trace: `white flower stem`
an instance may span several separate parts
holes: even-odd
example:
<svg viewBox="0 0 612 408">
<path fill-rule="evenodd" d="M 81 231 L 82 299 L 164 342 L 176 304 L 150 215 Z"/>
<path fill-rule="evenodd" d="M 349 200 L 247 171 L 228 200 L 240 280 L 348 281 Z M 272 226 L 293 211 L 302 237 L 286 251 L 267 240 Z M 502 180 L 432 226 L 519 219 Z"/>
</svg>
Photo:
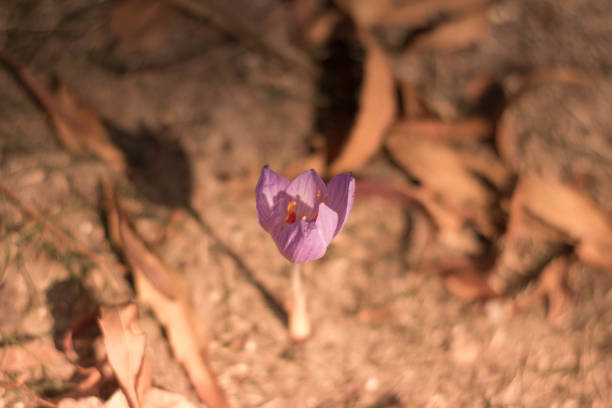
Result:
<svg viewBox="0 0 612 408">
<path fill-rule="evenodd" d="M 296 342 L 300 342 L 303 341 L 309 337 L 311 333 L 311 325 L 307 309 L 305 293 L 302 286 L 301 265 L 299 264 L 294 264 L 292 269 L 291 276 L 292 295 L 291 304 L 289 311 L 289 331 L 291 339 Z"/>
<path fill-rule="evenodd" d="M 291 275 L 291 281 L 293 293 L 303 292 L 302 291 L 302 283 L 301 264 L 293 264 Z"/>
</svg>

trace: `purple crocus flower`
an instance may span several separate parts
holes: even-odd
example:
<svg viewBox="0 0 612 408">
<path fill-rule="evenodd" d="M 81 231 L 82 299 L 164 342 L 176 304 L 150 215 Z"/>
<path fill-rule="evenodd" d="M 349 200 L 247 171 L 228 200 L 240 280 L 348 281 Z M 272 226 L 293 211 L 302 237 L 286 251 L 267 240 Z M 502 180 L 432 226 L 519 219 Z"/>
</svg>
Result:
<svg viewBox="0 0 612 408">
<path fill-rule="evenodd" d="M 334 237 L 341 231 L 346 222 L 354 201 L 355 180 L 352 174 L 341 174 L 334 177 L 327 186 L 313 169 L 304 172 L 291 182 L 286 178 L 273 171 L 266 165 L 262 170 L 256 189 L 256 204 L 258 219 L 261 225 L 272 237 L 282 255 L 292 262 L 300 263 L 321 258 Z"/>
</svg>

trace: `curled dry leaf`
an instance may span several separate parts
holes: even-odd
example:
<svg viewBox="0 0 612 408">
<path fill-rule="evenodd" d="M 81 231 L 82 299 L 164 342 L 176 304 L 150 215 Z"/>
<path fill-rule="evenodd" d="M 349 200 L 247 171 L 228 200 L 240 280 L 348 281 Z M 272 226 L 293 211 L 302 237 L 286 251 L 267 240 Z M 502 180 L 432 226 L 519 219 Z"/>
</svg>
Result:
<svg viewBox="0 0 612 408">
<path fill-rule="evenodd" d="M 562 255 L 551 260 L 542 271 L 535 289 L 529 296 L 516 302 L 513 309 L 515 313 L 525 309 L 530 306 L 536 301 L 545 296 L 549 299 L 548 317 L 549 321 L 553 323 L 558 322 L 561 317 L 569 310 L 571 303 L 569 286 L 567 281 L 568 275 L 568 270 L 572 261 L 570 256 L 566 255 Z"/>
<path fill-rule="evenodd" d="M 384 134 L 394 119 L 396 109 L 395 88 L 393 74 L 386 55 L 369 32 L 361 29 L 359 36 L 366 49 L 366 56 L 364 68 L 364 78 L 359 99 L 359 110 L 348 139 L 339 156 L 330 165 L 330 170 L 332 174 L 359 169 L 378 151 L 382 143 Z"/>
<path fill-rule="evenodd" d="M 99 320 L 99 325 L 103 334 L 105 347 L 109 361 L 123 392 L 126 396 L 130 407 L 135 408 L 142 407 L 145 396 L 151 386 L 151 375 L 150 364 L 145 354 L 146 346 L 146 336 L 140 327 L 138 320 L 138 310 L 136 305 L 129 304 L 122 307 L 113 306 L 101 308 L 101 316 Z"/>
<path fill-rule="evenodd" d="M 494 152 L 485 146 L 480 146 L 474 150 L 467 150 L 458 152 L 467 168 L 485 179 L 493 185 L 499 191 L 504 192 L 509 190 L 512 186 L 515 179 L 514 174 L 508 169 Z"/>
<path fill-rule="evenodd" d="M 129 408 L 128 400 L 126 399 L 125 394 L 120 390 L 118 390 L 105 402 L 96 397 L 91 397 L 78 399 L 66 398 L 60 400 L 56 407 L 61 408 Z M 178 394 L 155 388 L 151 388 L 145 395 L 142 406 L 145 408 L 195 408 L 195 406 L 184 397 Z"/>
<path fill-rule="evenodd" d="M 444 285 L 449 291 L 463 300 L 470 301 L 493 298 L 500 295 L 487 283 L 487 277 L 493 267 L 495 259 L 488 255 L 475 258 L 461 257 L 447 260 L 434 266 L 423 267 L 424 271 L 434 273 L 440 276 Z"/>
<path fill-rule="evenodd" d="M 125 0 L 117 3 L 111 9 L 109 13 L 109 28 L 112 35 L 119 39 L 124 46 L 132 50 L 149 50 L 159 46 L 167 32 L 169 27 L 178 17 L 176 11 L 169 6 L 166 1 L 158 0 Z"/>
<path fill-rule="evenodd" d="M 457 15 L 480 9 L 488 4 L 488 0 L 423 0 L 421 1 L 415 1 L 403 2 L 403 4 L 389 10 L 385 16 L 381 19 L 380 24 L 387 25 L 401 26 L 407 28 L 426 25 L 432 21 L 444 16 Z"/>
<path fill-rule="evenodd" d="M 612 267 L 612 223 L 608 216 L 590 199 L 575 189 L 551 180 L 545 180 L 533 175 L 522 175 L 519 181 L 514 194 L 517 195 L 517 205 L 519 205 L 530 214 L 559 230 L 572 239 L 571 244 L 576 244 L 576 253 L 584 261 L 593 265 L 608 268 Z"/>
<path fill-rule="evenodd" d="M 369 324 L 374 324 L 381 323 L 388 319 L 392 317 L 392 312 L 389 308 L 385 307 L 380 307 L 376 308 L 366 308 L 360 309 L 357 315 L 357 320 L 362 323 Z"/>
<path fill-rule="evenodd" d="M 28 341 L 18 344 L 10 344 L 3 345 L 0 355 L 0 373 L 8 375 L 13 375 L 18 374 L 21 381 L 33 383 L 44 379 L 45 365 L 52 366 L 58 379 L 65 380 L 69 380 L 74 372 L 74 367 L 61 352 L 57 350 L 51 339 L 47 337 Z"/>
<path fill-rule="evenodd" d="M 99 117 L 93 112 L 79 104 L 65 85 L 59 84 L 55 95 L 58 106 L 58 113 L 50 112 L 50 116 L 59 137 L 69 149 L 75 153 L 86 153 L 95 156 L 104 161 L 117 172 L 122 173 L 127 169 L 124 155 L 111 141 Z"/>
<path fill-rule="evenodd" d="M 459 149 L 450 144 L 428 139 L 413 133 L 405 133 L 399 128 L 391 132 L 387 140 L 386 145 L 394 159 L 422 183 L 424 189 L 430 190 L 429 197 L 424 197 L 431 203 L 437 201 L 444 211 L 456 214 L 463 220 L 473 221 L 484 236 L 493 236 L 497 229 L 491 215 L 490 210 L 496 198 L 493 192 L 488 189 L 474 174 L 470 165 L 471 155 L 461 153 Z M 457 230 L 461 225 L 443 223 L 440 227 Z M 501 170 L 496 168 L 497 173 Z"/>
<path fill-rule="evenodd" d="M 430 140 L 451 141 L 466 141 L 484 139 L 492 137 L 494 128 L 492 123 L 484 117 L 474 117 L 456 122 L 448 122 L 432 119 L 411 119 L 401 120 L 395 123 L 390 133 L 397 133 L 416 134 Z"/>
<path fill-rule="evenodd" d="M 441 24 L 431 31 L 418 37 L 411 45 L 409 50 L 418 51 L 427 51 L 446 52 L 464 48 L 476 43 L 484 37 L 488 31 L 489 21 L 485 11 L 479 11 L 470 15 Z"/>
<path fill-rule="evenodd" d="M 108 218 L 117 220 L 118 225 L 109 225 L 109 229 L 118 227 L 121 246 L 126 258 L 132 269 L 138 296 L 141 301 L 152 309 L 160 323 L 165 327 L 172 350 L 176 359 L 185 369 L 198 395 L 211 408 L 225 408 L 230 406 L 214 375 L 208 361 L 208 332 L 193 308 L 192 297 L 189 284 L 182 275 L 165 264 L 157 255 L 150 251 L 142 240 L 132 228 L 111 183 L 104 181 L 106 212 L 114 216 Z"/>
<path fill-rule="evenodd" d="M 350 16 L 357 26 L 365 28 L 371 27 L 379 23 L 393 8 L 393 0 L 378 0 L 374 1 L 370 0 L 335 0 L 335 2 L 340 9 Z"/>
<path fill-rule="evenodd" d="M 342 20 L 342 15 L 335 10 L 329 10 L 316 18 L 303 34 L 303 42 L 308 46 L 313 48 L 322 46 L 330 37 L 335 27 Z"/>
<path fill-rule="evenodd" d="M 435 192 L 424 186 L 415 187 L 401 182 L 390 183 L 386 182 L 359 181 L 356 187 L 359 196 L 377 196 L 397 202 L 407 208 L 415 207 L 422 208 L 425 216 L 424 223 L 419 227 L 422 241 L 417 245 L 413 255 L 407 254 L 409 258 L 413 258 L 412 263 L 417 263 L 415 256 L 420 259 L 426 254 L 434 234 L 437 233 L 437 239 L 447 247 L 463 253 L 476 254 L 481 250 L 481 245 L 473 231 L 464 228 L 464 218 L 440 202 Z"/>
<path fill-rule="evenodd" d="M 403 108 L 403 112 L 399 115 L 408 118 L 415 118 L 425 116 L 427 112 L 427 109 L 422 102 L 420 92 L 417 85 L 409 82 L 405 82 L 400 84 L 400 89 Z"/>
</svg>

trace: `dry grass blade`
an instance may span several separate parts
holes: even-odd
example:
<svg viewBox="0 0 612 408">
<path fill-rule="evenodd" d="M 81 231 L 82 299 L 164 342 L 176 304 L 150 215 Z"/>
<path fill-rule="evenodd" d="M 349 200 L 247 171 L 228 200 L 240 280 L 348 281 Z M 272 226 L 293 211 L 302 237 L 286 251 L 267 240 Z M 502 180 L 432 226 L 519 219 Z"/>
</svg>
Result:
<svg viewBox="0 0 612 408">
<path fill-rule="evenodd" d="M 116 287 L 120 286 L 117 282 L 117 278 L 110 271 L 109 263 L 105 258 L 83 246 L 66 233 L 57 227 L 43 216 L 38 210 L 25 203 L 6 185 L 0 179 L 0 191 L 11 201 L 28 217 L 38 222 L 41 222 L 44 228 L 64 245 L 71 250 L 93 261 L 105 271 L 111 283 Z M 123 266 L 118 265 L 113 265 L 113 269 L 119 269 L 123 272 Z"/>
<path fill-rule="evenodd" d="M 359 109 L 357 117 L 346 144 L 340 154 L 330 166 L 331 173 L 335 174 L 351 170 L 356 170 L 363 166 L 379 149 L 383 141 L 384 134 L 393 121 L 396 111 L 396 104 L 394 78 L 386 55 L 369 32 L 363 30 L 359 33 L 362 42 L 366 49 L 366 58 L 364 68 L 364 79 L 360 93 L 359 102 Z"/>
<path fill-rule="evenodd" d="M 131 408 L 138 408 L 142 406 L 145 395 L 151 386 L 151 377 L 150 366 L 145 354 L 146 344 L 146 336 L 140 327 L 138 321 L 138 314 L 137 305 L 129 304 L 120 308 L 115 306 L 101 308 L 101 316 L 99 320 L 99 325 L 103 335 L 108 358 L 117 379 L 128 401 Z"/>
<path fill-rule="evenodd" d="M 165 328 L 175 357 L 185 369 L 198 395 L 209 407 L 220 408 L 230 407 L 209 365 L 208 358 L 208 335 L 205 327 L 194 311 L 192 303 L 192 296 L 188 283 L 183 276 L 169 267 L 157 256 L 148 249 L 142 240 L 134 231 L 129 223 L 112 186 L 107 181 L 104 190 L 107 195 L 104 202 L 111 207 L 106 211 L 117 216 L 122 248 L 132 269 L 139 299 L 153 310 L 157 318 Z M 143 268 L 150 268 L 147 272 Z M 149 280 L 149 276 L 155 277 Z"/>
<path fill-rule="evenodd" d="M 48 115 L 54 127 L 59 141 L 74 154 L 89 154 L 97 157 L 104 161 L 117 172 L 122 173 L 126 170 L 126 163 L 124 155 L 111 141 L 99 117 L 93 112 L 79 104 L 69 90 L 63 85 L 58 86 L 55 95 L 51 93 L 35 79 L 29 71 L 15 59 L 0 51 L 0 61 L 4 62 L 21 82 L 26 89 L 40 104 Z"/>
<path fill-rule="evenodd" d="M 591 200 L 573 188 L 548 180 L 544 180 L 532 175 L 524 175 L 520 179 L 514 194 L 518 195 L 518 204 L 530 214 L 559 230 L 575 241 L 577 255 L 585 262 L 606 268 L 612 267 L 612 223 L 608 216 Z"/>
</svg>

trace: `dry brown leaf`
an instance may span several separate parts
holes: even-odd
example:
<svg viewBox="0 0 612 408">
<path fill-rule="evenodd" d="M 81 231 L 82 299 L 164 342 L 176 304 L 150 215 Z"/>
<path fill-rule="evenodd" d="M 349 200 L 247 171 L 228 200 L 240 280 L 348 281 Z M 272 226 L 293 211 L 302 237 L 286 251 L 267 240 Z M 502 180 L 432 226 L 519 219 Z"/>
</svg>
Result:
<svg viewBox="0 0 612 408">
<path fill-rule="evenodd" d="M 380 307 L 378 308 L 364 308 L 360 309 L 357 315 L 357 320 L 362 323 L 369 324 L 374 324 L 381 323 L 391 317 L 392 313 L 390 309 L 386 307 Z"/>
<path fill-rule="evenodd" d="M 460 156 L 453 147 L 447 144 L 430 140 L 414 135 L 391 133 L 386 144 L 394 158 L 414 176 L 437 193 L 443 196 L 453 207 L 460 208 L 476 205 L 481 206 L 486 205 L 492 201 L 491 193 L 477 180 L 473 176 L 465 166 Z"/>
<path fill-rule="evenodd" d="M 49 116 L 50 120 L 54 127 L 59 141 L 74 154 L 89 154 L 97 157 L 104 161 L 116 171 L 122 174 L 126 169 L 126 160 L 122 152 L 113 144 L 100 119 L 96 114 L 79 104 L 67 87 L 62 84 L 58 86 L 55 94 L 51 93 L 34 78 L 29 71 L 13 58 L 0 51 L 0 58 L 15 74 L 20 79 L 22 84 L 40 104 Z"/>
<path fill-rule="evenodd" d="M 378 0 L 374 1 L 370 0 L 334 0 L 340 9 L 350 16 L 358 27 L 368 28 L 377 24 L 393 9 L 393 0 Z"/>
<path fill-rule="evenodd" d="M 489 26 L 489 21 L 487 15 L 484 11 L 480 11 L 457 20 L 453 20 L 446 23 L 441 24 L 431 31 L 418 37 L 411 45 L 409 49 L 415 51 L 427 51 L 446 52 L 455 50 L 465 48 L 481 40 L 487 34 Z"/>
<path fill-rule="evenodd" d="M 50 112 L 51 120 L 55 127 L 59 138 L 64 142 L 69 149 L 75 153 L 86 153 L 97 157 L 104 161 L 116 171 L 122 174 L 126 169 L 126 163 L 124 155 L 112 142 L 98 116 L 88 109 L 78 104 L 75 98 L 62 83 L 57 89 L 55 95 L 57 102 L 58 112 Z M 73 151 L 70 146 L 75 144 Z"/>
<path fill-rule="evenodd" d="M 119 217 L 119 228 L 122 246 L 121 247 L 129 264 L 133 268 L 137 268 L 155 288 L 158 291 L 169 300 L 173 300 L 182 295 L 183 290 L 180 286 L 181 280 L 176 277 L 180 276 L 176 271 L 169 272 L 169 269 L 160 258 L 150 251 L 145 243 L 135 232 L 127 220 L 125 215 L 120 213 Z"/>
<path fill-rule="evenodd" d="M 151 307 L 160 322 L 165 327 L 172 350 L 177 361 L 184 366 L 193 385 L 200 398 L 212 408 L 224 408 L 230 406 L 214 375 L 208 361 L 208 344 L 206 331 L 188 299 L 184 297 L 175 300 L 171 300 L 163 296 L 144 275 L 134 268 L 136 284 L 139 297 L 143 302 Z M 186 292 L 185 297 L 191 294 Z"/>
<path fill-rule="evenodd" d="M 488 0 L 423 0 L 419 1 L 410 1 L 389 10 L 385 16 L 379 22 L 384 25 L 398 25 L 407 28 L 426 25 L 430 22 L 442 16 L 455 15 L 467 12 L 481 8 L 487 5 Z"/>
<path fill-rule="evenodd" d="M 118 389 L 105 403 L 99 397 L 90 397 L 78 399 L 66 398 L 59 401 L 57 407 L 60 408 L 130 408 L 124 393 Z M 195 406 L 184 397 L 178 394 L 155 388 L 151 388 L 144 397 L 143 408 L 195 408 Z"/>
<path fill-rule="evenodd" d="M 572 239 L 577 246 L 576 251 L 577 255 L 584 261 L 600 267 L 608 268 L 612 267 L 612 222 L 604 212 L 589 198 L 572 188 L 554 181 L 545 180 L 533 175 L 522 175 L 519 181 L 514 194 L 518 196 L 519 205 L 525 209 L 530 214 L 561 231 Z"/>
<path fill-rule="evenodd" d="M 518 153 L 517 137 L 514 120 L 513 104 L 509 104 L 502 114 L 498 124 L 495 140 L 497 149 L 501 157 L 506 165 L 515 172 L 519 170 L 520 162 L 520 157 Z"/>
<path fill-rule="evenodd" d="M 493 298 L 499 296 L 489 285 L 484 275 L 472 269 L 466 269 L 464 270 L 458 270 L 442 275 L 442 281 L 447 289 L 456 296 L 464 300 L 469 301 Z"/>
<path fill-rule="evenodd" d="M 101 316 L 98 323 L 102 332 L 109 362 L 121 387 L 127 398 L 131 408 L 138 408 L 142 406 L 144 397 L 151 385 L 151 377 L 150 366 L 145 354 L 146 346 L 146 336 L 140 327 L 138 320 L 138 310 L 136 305 L 129 304 L 121 307 L 115 306 L 101 308 Z"/>
<path fill-rule="evenodd" d="M 74 374 L 74 367 L 66 358 L 63 353 L 56 349 L 51 338 L 46 337 L 17 344 L 10 344 L 4 345 L 0 351 L 0 372 L 9 375 L 14 375 L 18 374 L 21 381 L 34 382 L 41 380 L 44 377 L 45 365 L 52 366 L 58 379 L 67 380 Z"/>
<path fill-rule="evenodd" d="M 116 37 L 127 47 L 133 50 L 150 50 L 155 48 L 160 45 L 170 26 L 178 17 L 177 13 L 164 0 L 124 0 L 116 3 L 109 12 L 109 28 L 112 35 Z"/>
<path fill-rule="evenodd" d="M 184 367 L 196 391 L 202 400 L 211 408 L 223 408 L 230 406 L 209 365 L 208 358 L 208 332 L 193 309 L 192 296 L 189 284 L 183 276 L 169 267 L 157 256 L 150 251 L 142 240 L 134 231 L 127 220 L 127 216 L 114 192 L 112 185 L 105 185 L 104 192 L 113 194 L 104 201 L 111 206 L 106 212 L 118 214 L 120 235 L 123 250 L 132 269 L 139 299 L 153 310 L 157 318 L 165 328 L 176 360 Z"/>
<path fill-rule="evenodd" d="M 514 175 L 504 164 L 494 152 L 487 148 L 482 148 L 475 151 L 462 151 L 458 152 L 462 159 L 465 166 L 473 172 L 477 173 L 490 182 L 500 191 L 505 192 L 511 187 L 514 179 Z"/>
<path fill-rule="evenodd" d="M 417 86 L 411 83 L 401 83 L 401 91 L 403 110 L 403 114 L 405 118 L 413 119 L 424 116 L 427 112 L 426 108 L 421 101 L 419 91 Z"/>
<path fill-rule="evenodd" d="M 107 225 L 111 242 L 118 250 L 122 250 L 128 262 L 132 267 L 137 266 L 140 271 L 153 283 L 157 290 L 170 299 L 174 299 L 182 293 L 176 277 L 169 274 L 167 269 L 162 260 L 150 251 L 145 243 L 137 235 L 130 224 L 128 217 L 122 208 L 117 205 L 118 199 L 112 182 L 107 178 L 102 179 L 103 198 L 107 216 Z M 174 271 L 173 275 L 178 275 Z"/>
<path fill-rule="evenodd" d="M 467 104 L 472 106 L 477 104 L 483 97 L 490 88 L 496 84 L 496 79 L 494 75 L 486 71 L 478 73 L 466 83 L 462 87 L 462 95 L 464 100 Z"/>
<path fill-rule="evenodd" d="M 152 388 L 145 397 L 145 408 L 195 408 L 195 406 L 184 397 L 178 394 L 170 392 L 157 388 Z"/>
<path fill-rule="evenodd" d="M 360 181 L 357 185 L 357 191 L 360 196 L 378 196 L 398 202 L 408 208 L 416 205 L 422 207 L 430 225 L 425 233 L 426 241 L 422 245 L 422 255 L 429 244 L 430 237 L 437 228 L 437 239 L 447 247 L 468 254 L 477 254 L 481 249 L 481 245 L 473 231 L 464 227 L 465 218 L 439 201 L 438 195 L 430 189 L 422 186 L 418 187 L 411 186 L 405 183 L 369 182 Z"/>
<path fill-rule="evenodd" d="M 358 33 L 366 51 L 366 56 L 364 68 L 364 79 L 360 93 L 358 114 L 345 146 L 334 162 L 330 164 L 330 173 L 335 174 L 360 169 L 379 149 L 382 143 L 384 134 L 394 118 L 396 110 L 395 88 L 393 75 L 386 55 L 369 32 L 363 30 Z"/>
<path fill-rule="evenodd" d="M 524 298 L 516 301 L 513 306 L 512 313 L 516 314 L 530 307 L 537 301 L 545 297 L 549 299 L 548 316 L 548 320 L 552 323 L 558 323 L 561 317 L 570 309 L 571 303 L 571 297 L 567 279 L 568 271 L 572 261 L 569 255 L 563 255 L 553 259 L 546 265 L 542 271 L 534 291 Z"/>
<path fill-rule="evenodd" d="M 466 141 L 484 139 L 492 136 L 494 129 L 493 124 L 485 118 L 481 117 L 474 117 L 456 122 L 447 122 L 431 119 L 407 119 L 396 122 L 391 131 L 393 133 L 402 133 L 418 135 L 424 138 L 433 140 L 452 141 Z"/>
<path fill-rule="evenodd" d="M 494 259 L 488 256 L 477 258 L 472 258 L 462 257 L 448 260 L 432 267 L 424 267 L 423 269 L 428 272 L 432 272 L 440 276 L 445 286 L 449 291 L 463 300 L 470 301 L 493 298 L 500 295 L 494 289 L 490 287 L 486 279 L 494 264 Z"/>
<path fill-rule="evenodd" d="M 341 21 L 342 17 L 340 13 L 335 10 L 329 10 L 318 17 L 317 17 L 307 29 L 303 36 L 303 42 L 310 47 L 321 47 L 330 37 L 337 24 Z"/>
<path fill-rule="evenodd" d="M 430 191 L 429 197 L 424 197 L 431 203 L 437 201 L 442 207 L 441 212 L 449 211 L 456 214 L 463 220 L 470 220 L 474 222 L 485 236 L 491 236 L 496 232 L 496 228 L 490 216 L 490 208 L 495 199 L 494 195 L 472 172 L 466 162 L 466 158 L 455 148 L 449 144 L 430 140 L 416 135 L 399 132 L 391 132 L 387 140 L 386 145 L 394 158 L 415 177 L 422 182 L 424 188 Z M 449 229 L 456 230 L 461 226 L 443 224 L 442 227 L 453 227 Z"/>
<path fill-rule="evenodd" d="M 68 398 L 64 398 L 60 400 L 57 404 L 57 408 L 102 408 L 105 406 L 103 402 L 100 398 L 91 396 L 93 397 L 79 398 L 81 399 Z M 127 402 L 126 400 L 125 408 L 128 408 Z"/>
</svg>

